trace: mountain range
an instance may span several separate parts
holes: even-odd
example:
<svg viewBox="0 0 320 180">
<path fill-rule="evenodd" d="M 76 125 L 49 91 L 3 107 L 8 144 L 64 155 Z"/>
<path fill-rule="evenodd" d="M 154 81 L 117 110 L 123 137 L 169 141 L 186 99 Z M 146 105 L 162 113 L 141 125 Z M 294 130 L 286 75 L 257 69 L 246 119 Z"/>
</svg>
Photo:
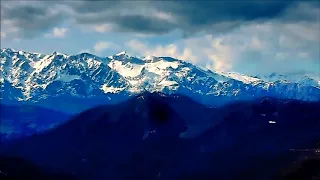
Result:
<svg viewBox="0 0 320 180">
<path fill-rule="evenodd" d="M 262 98 L 251 101 L 240 101 L 217 108 L 204 106 L 188 97 L 184 96 L 172 96 L 161 93 L 151 93 L 145 92 L 119 104 L 99 106 L 85 111 L 73 117 L 68 121 L 48 131 L 0 144 L 0 172 L 10 177 L 15 177 L 18 171 L 30 175 L 31 170 L 47 179 L 44 175 L 26 162 L 30 162 L 45 171 L 55 176 L 62 173 L 80 179 L 102 179 L 125 180 L 135 179 L 162 180 L 184 180 L 239 179 L 281 179 L 285 179 L 281 172 L 298 160 L 306 155 L 291 150 L 295 149 L 314 149 L 319 144 L 320 130 L 320 102 L 307 102 L 296 100 L 284 100 L 272 98 Z M 317 173 L 320 172 L 318 159 L 308 168 L 310 173 L 302 175 L 300 179 L 308 179 L 312 176 L 317 177 Z M 23 172 L 24 166 L 30 167 L 30 172 Z M 25 161 L 25 165 L 21 165 Z"/>
<path fill-rule="evenodd" d="M 71 55 L 55 52 L 51 54 L 32 53 L 3 47 L 0 52 L 1 74 L 0 81 L 1 89 L 1 103 L 12 105 L 28 104 L 40 106 L 61 111 L 67 111 L 67 113 L 77 113 L 98 105 L 118 103 L 143 92 L 161 92 L 165 94 L 181 94 L 208 106 L 220 106 L 236 100 L 250 100 L 267 96 L 285 99 L 297 99 L 307 101 L 320 101 L 320 78 L 312 76 L 295 76 L 272 74 L 267 76 L 255 77 L 233 72 L 216 72 L 198 67 L 190 63 L 170 57 L 156 57 L 152 56 L 140 57 L 132 56 L 124 51 L 109 57 L 101 57 L 87 53 Z"/>
</svg>

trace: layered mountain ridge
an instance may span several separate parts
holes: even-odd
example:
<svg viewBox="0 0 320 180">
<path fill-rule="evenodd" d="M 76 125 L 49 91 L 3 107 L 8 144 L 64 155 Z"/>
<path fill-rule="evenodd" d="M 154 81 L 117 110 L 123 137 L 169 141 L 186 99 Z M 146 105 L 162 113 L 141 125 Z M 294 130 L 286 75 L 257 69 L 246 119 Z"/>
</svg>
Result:
<svg viewBox="0 0 320 180">
<path fill-rule="evenodd" d="M 66 122 L 72 116 L 67 114 L 40 107 L 29 105 L 11 106 L 7 106 L 0 103 L 0 144 L 8 140 L 15 139 L 31 135 L 35 133 L 42 132 L 53 128 L 62 123 Z"/>
<path fill-rule="evenodd" d="M 291 150 L 308 149 L 314 149 L 319 142 L 320 132 L 320 121 L 319 102 L 308 102 L 296 100 L 281 100 L 274 98 L 264 98 L 253 101 L 244 101 L 216 108 L 209 108 L 184 96 L 170 96 L 160 93 L 150 93 L 146 92 L 116 105 L 106 105 L 92 108 L 73 117 L 68 121 L 47 131 L 19 139 L 6 142 L 0 145 L 0 171 L 11 177 L 17 175 L 21 166 L 19 162 L 13 161 L 11 166 L 6 165 L 10 158 L 21 158 L 41 168 L 51 174 L 69 174 L 80 178 L 75 179 L 103 179 L 124 180 L 139 179 L 162 180 L 180 180 L 197 179 L 201 180 L 216 179 L 273 179 L 282 169 L 292 165 L 298 159 L 306 156 Z M 319 165 L 310 168 L 319 171 Z M 299 179 L 304 179 L 313 173 L 309 173 Z M 284 174 L 279 173 L 281 180 Z"/>
<path fill-rule="evenodd" d="M 1 75 L 0 80 L 1 88 L 2 102 L 7 103 L 38 103 L 42 105 L 48 106 L 48 102 L 59 102 L 68 100 L 70 103 L 79 102 L 86 102 L 85 104 L 81 103 L 84 109 L 89 108 L 95 105 L 119 102 L 126 99 L 131 96 L 139 94 L 143 92 L 161 92 L 167 94 L 180 94 L 188 96 L 202 103 L 209 105 L 219 105 L 236 100 L 245 100 L 267 96 L 282 98 L 297 99 L 311 101 L 316 101 L 320 100 L 320 80 L 313 77 L 309 77 L 305 76 L 292 78 L 278 75 L 273 74 L 266 78 L 253 77 L 237 73 L 229 72 L 215 72 L 203 69 L 187 62 L 169 57 L 156 57 L 152 56 L 142 57 L 129 56 L 125 51 L 109 57 L 101 57 L 87 53 L 83 53 L 75 55 L 68 55 L 56 52 L 47 55 L 45 54 L 33 53 L 7 48 L 0 50 L 0 64 Z"/>
</svg>

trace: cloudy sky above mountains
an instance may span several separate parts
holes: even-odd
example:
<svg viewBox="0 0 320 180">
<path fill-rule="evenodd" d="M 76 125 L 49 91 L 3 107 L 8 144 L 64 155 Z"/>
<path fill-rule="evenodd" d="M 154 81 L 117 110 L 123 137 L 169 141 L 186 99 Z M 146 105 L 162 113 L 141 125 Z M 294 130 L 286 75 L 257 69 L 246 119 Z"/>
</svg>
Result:
<svg viewBox="0 0 320 180">
<path fill-rule="evenodd" d="M 60 0 L 52 1 L 17 1 L 1 0 L 1 48 L 14 48 L 32 52 L 49 53 L 56 51 L 69 54 L 74 54 L 82 52 L 87 52 L 103 56 L 108 56 L 124 50 L 133 55 L 144 56 L 144 55 L 169 56 L 188 61 L 200 66 L 214 70 L 227 71 L 234 71 L 254 75 L 274 72 L 285 73 L 314 73 L 320 76 L 320 3 L 316 1 L 220 1 L 186 1 L 182 0 L 168 1 L 145 0 L 141 1 L 94 1 L 90 0 L 64 1 Z"/>
</svg>

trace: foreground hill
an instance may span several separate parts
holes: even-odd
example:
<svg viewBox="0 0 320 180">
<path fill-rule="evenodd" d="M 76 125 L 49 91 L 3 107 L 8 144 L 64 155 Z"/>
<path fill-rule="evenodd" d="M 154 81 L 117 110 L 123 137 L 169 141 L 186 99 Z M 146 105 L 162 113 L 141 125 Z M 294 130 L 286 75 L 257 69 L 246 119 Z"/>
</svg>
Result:
<svg viewBox="0 0 320 180">
<path fill-rule="evenodd" d="M 145 93 L 120 104 L 97 107 L 81 113 L 69 121 L 45 133 L 2 144 L 0 148 L 0 155 L 7 157 L 18 157 L 31 161 L 40 167 L 52 173 L 65 173 L 86 179 L 111 179 L 115 180 L 138 179 L 226 179 L 270 179 L 278 177 L 279 171 L 289 166 L 301 156 L 290 149 L 313 148 L 320 139 L 320 103 L 265 98 L 254 101 L 239 102 L 218 109 L 205 107 L 184 96 L 168 96 L 156 93 Z M 196 117 L 201 117 L 208 116 L 205 120 Z"/>
<path fill-rule="evenodd" d="M 5 180 L 19 180 L 23 179 L 44 180 L 74 180 L 79 179 L 71 175 L 60 173 L 55 174 L 55 173 L 46 172 L 46 171 L 30 162 L 20 158 L 16 158 L 0 157 L 0 179 Z"/>
<path fill-rule="evenodd" d="M 8 140 L 22 137 L 31 135 L 35 133 L 44 131 L 52 128 L 68 120 L 72 116 L 67 114 L 60 112 L 44 108 L 36 106 L 27 105 L 11 106 L 0 104 L 0 143 Z"/>
</svg>

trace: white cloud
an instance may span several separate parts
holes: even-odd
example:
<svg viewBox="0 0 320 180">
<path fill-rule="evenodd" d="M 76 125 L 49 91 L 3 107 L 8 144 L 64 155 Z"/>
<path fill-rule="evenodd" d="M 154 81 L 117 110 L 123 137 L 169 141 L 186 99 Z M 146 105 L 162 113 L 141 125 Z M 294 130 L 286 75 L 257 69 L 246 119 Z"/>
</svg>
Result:
<svg viewBox="0 0 320 180">
<path fill-rule="evenodd" d="M 319 34 L 320 26 L 320 22 L 319 24 L 320 19 L 318 19 L 318 23 L 310 23 L 292 24 L 286 24 L 285 27 L 286 28 L 295 34 L 304 39 L 309 41 L 313 41 L 320 42 L 320 32 Z M 320 12 L 320 11 L 319 10 L 318 17 L 320 17 Z"/>
<path fill-rule="evenodd" d="M 235 71 L 255 75 L 273 73 L 271 72 L 285 73 L 303 71 L 316 73 L 320 75 L 319 58 L 320 60 L 320 43 L 312 38 L 318 38 L 314 32 L 318 31 L 319 22 L 306 24 L 297 22 L 289 27 L 295 27 L 288 30 L 288 25 L 282 22 L 276 21 L 269 21 L 267 22 L 257 22 L 250 24 L 244 24 L 237 30 L 231 31 L 227 33 L 214 35 L 204 35 L 196 37 L 191 37 L 173 42 L 167 45 L 155 44 L 147 43 L 146 41 L 132 40 L 126 43 L 129 50 L 142 55 L 169 56 L 188 61 L 200 66 L 219 71 Z M 310 34 L 306 36 L 303 36 L 305 32 Z M 299 28 L 300 33 L 301 34 L 297 34 Z M 308 26 L 308 30 L 304 29 Z M 293 32 L 295 29 L 297 32 Z"/>
<path fill-rule="evenodd" d="M 260 41 L 258 37 L 252 37 L 251 44 L 250 43 L 251 47 L 251 48 L 259 50 L 263 50 L 263 45 L 261 41 Z"/>
<path fill-rule="evenodd" d="M 172 14 L 165 12 L 154 10 L 151 15 L 156 18 L 162 20 L 170 22 L 174 22 L 178 21 L 176 19 Z"/>
<path fill-rule="evenodd" d="M 5 32 L 1 32 L 1 37 L 3 40 L 6 36 L 6 33 Z"/>
<path fill-rule="evenodd" d="M 20 41 L 21 43 L 21 39 L 17 37 L 16 36 L 13 40 L 13 42 L 19 43 Z"/>
<path fill-rule="evenodd" d="M 68 33 L 68 28 L 60 28 L 54 27 L 56 28 L 53 28 L 52 32 L 45 34 L 45 37 L 50 38 L 62 38 L 66 37 L 67 31 Z"/>
<path fill-rule="evenodd" d="M 152 45 L 136 40 L 132 40 L 128 42 L 127 42 L 126 46 L 133 52 L 143 56 L 151 55 L 154 56 L 169 56 L 175 58 L 192 61 L 193 62 L 198 60 L 197 57 L 193 55 L 192 50 L 191 48 L 179 49 L 178 45 L 174 44 L 164 45 L 157 45 L 153 47 Z"/>
<path fill-rule="evenodd" d="M 92 52 L 88 49 L 82 49 L 84 50 L 80 50 L 79 53 L 90 53 Z"/>
<path fill-rule="evenodd" d="M 126 44 L 130 49 L 130 50 L 136 53 L 142 53 L 142 55 L 151 55 L 149 54 L 145 54 L 148 52 L 145 52 L 149 50 L 148 49 L 147 45 L 142 42 L 141 42 L 137 40 L 131 40 Z M 146 53 L 143 53 L 144 52 Z"/>
<path fill-rule="evenodd" d="M 118 50 L 120 49 L 120 46 L 112 42 L 102 41 L 97 42 L 94 46 L 93 49 L 95 53 L 99 54 L 105 50 L 107 49 Z"/>
<path fill-rule="evenodd" d="M 227 46 L 222 44 L 223 38 L 212 38 L 212 35 L 210 40 L 210 38 L 207 38 L 208 41 L 211 42 L 211 47 L 204 48 L 204 50 L 203 50 L 208 59 L 212 61 L 213 66 L 211 65 L 212 70 L 221 71 L 231 71 L 232 69 L 232 56 L 234 52 L 230 46 Z"/>
<path fill-rule="evenodd" d="M 66 28 L 54 28 L 52 33 L 54 37 L 60 38 L 61 37 L 65 37 L 67 32 L 68 32 L 68 29 Z"/>
<path fill-rule="evenodd" d="M 100 24 L 102 25 L 98 25 L 94 26 L 94 30 L 101 33 L 104 33 L 112 31 L 114 27 L 110 24 Z"/>
</svg>

